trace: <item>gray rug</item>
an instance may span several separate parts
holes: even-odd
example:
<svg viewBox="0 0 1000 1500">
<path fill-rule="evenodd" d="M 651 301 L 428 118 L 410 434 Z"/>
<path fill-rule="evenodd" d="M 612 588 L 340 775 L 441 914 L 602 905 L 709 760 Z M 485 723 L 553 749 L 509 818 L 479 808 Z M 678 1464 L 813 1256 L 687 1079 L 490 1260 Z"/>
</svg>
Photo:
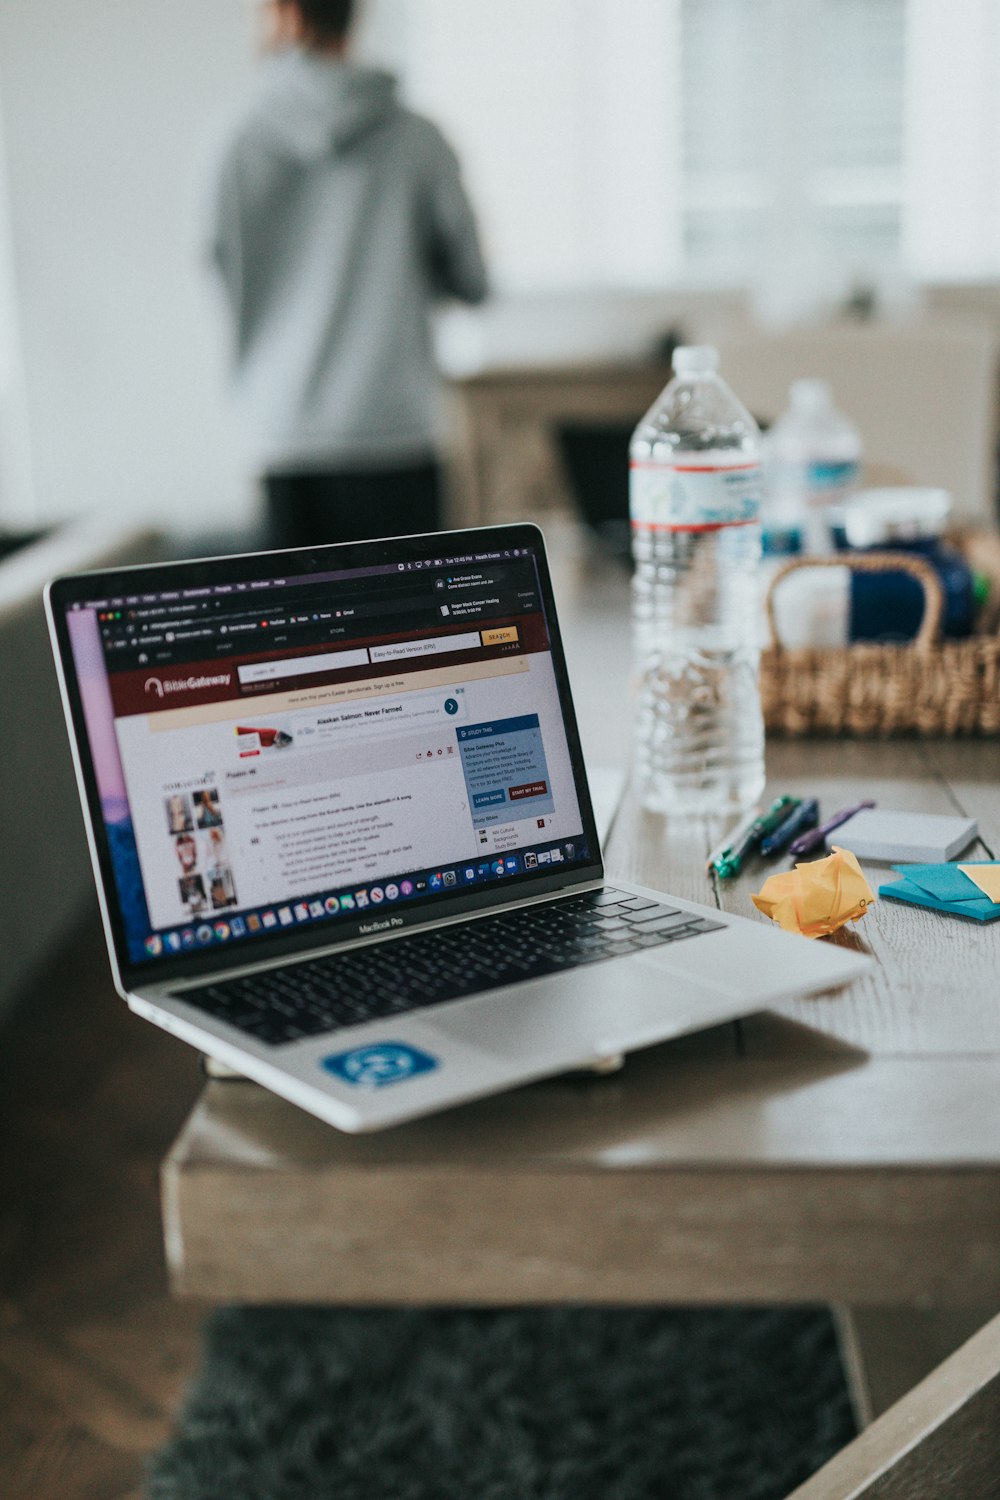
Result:
<svg viewBox="0 0 1000 1500">
<path fill-rule="evenodd" d="M 824 1310 L 611 1310 L 589 1308 L 471 1311 L 232 1308 L 213 1315 L 207 1326 L 203 1365 L 180 1416 L 177 1433 L 149 1462 L 146 1500 L 599 1500 L 781 1500 L 855 1434 L 830 1315 Z"/>
</svg>

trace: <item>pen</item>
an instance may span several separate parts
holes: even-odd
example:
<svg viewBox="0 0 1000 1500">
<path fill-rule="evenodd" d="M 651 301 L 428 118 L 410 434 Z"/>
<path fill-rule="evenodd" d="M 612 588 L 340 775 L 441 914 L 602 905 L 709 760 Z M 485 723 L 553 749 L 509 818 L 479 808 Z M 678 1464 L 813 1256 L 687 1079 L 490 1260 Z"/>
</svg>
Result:
<svg viewBox="0 0 1000 1500">
<path fill-rule="evenodd" d="M 787 847 L 796 836 L 813 827 L 819 822 L 819 804 L 816 798 L 804 799 L 789 815 L 772 834 L 763 839 L 759 849 L 762 855 L 767 856 L 780 852 Z"/>
<path fill-rule="evenodd" d="M 873 800 L 866 800 L 841 810 L 825 823 L 795 839 L 788 848 L 788 852 L 794 856 L 809 852 L 823 844 L 828 834 L 846 822 L 858 812 L 876 806 Z"/>
<path fill-rule="evenodd" d="M 738 874 L 745 859 L 763 838 L 774 832 L 799 804 L 799 799 L 784 795 L 774 802 L 768 812 L 755 819 L 740 839 L 729 849 L 724 851 L 713 865 L 714 872 L 721 878 L 729 878 Z"/>
<path fill-rule="evenodd" d="M 707 869 L 710 874 L 717 863 L 737 844 L 744 838 L 763 811 L 761 805 L 756 805 L 740 823 L 712 850 L 707 859 Z"/>
</svg>

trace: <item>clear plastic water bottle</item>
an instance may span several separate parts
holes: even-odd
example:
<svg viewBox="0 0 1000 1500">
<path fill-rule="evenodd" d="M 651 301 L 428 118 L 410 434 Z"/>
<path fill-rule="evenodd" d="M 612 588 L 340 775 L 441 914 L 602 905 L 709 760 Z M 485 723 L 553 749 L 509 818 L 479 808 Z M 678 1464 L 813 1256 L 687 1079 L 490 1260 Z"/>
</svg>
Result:
<svg viewBox="0 0 1000 1500">
<path fill-rule="evenodd" d="M 863 450 L 858 430 L 834 406 L 830 387 L 825 380 L 800 378 L 790 386 L 788 407 L 764 439 L 765 492 L 763 522 L 766 554 L 780 555 L 786 551 L 826 554 L 833 550 L 833 537 L 843 506 L 857 487 Z"/>
<path fill-rule="evenodd" d="M 754 420 L 717 373 L 718 355 L 711 347 L 680 347 L 672 357 L 675 376 L 639 424 L 630 446 L 630 502 L 634 560 L 633 597 L 634 652 L 639 681 L 635 737 L 635 770 L 638 793 L 644 807 L 671 814 L 728 813 L 754 804 L 764 786 L 764 735 L 759 693 L 760 433 Z"/>
</svg>

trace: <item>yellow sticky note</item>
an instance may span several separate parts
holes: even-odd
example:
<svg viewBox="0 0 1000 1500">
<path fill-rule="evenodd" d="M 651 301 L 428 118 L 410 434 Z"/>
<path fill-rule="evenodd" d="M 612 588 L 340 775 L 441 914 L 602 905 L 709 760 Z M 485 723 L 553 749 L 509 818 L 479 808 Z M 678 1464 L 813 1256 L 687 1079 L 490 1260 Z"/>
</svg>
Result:
<svg viewBox="0 0 1000 1500">
<path fill-rule="evenodd" d="M 787 930 L 809 937 L 825 936 L 862 917 L 875 898 L 853 853 L 834 846 L 831 855 L 818 861 L 797 864 L 793 870 L 772 876 L 752 899 L 759 910 Z"/>
<path fill-rule="evenodd" d="M 979 889 L 994 903 L 1000 903 L 1000 862 L 991 864 L 959 864 L 958 869 L 974 882 Z"/>
</svg>

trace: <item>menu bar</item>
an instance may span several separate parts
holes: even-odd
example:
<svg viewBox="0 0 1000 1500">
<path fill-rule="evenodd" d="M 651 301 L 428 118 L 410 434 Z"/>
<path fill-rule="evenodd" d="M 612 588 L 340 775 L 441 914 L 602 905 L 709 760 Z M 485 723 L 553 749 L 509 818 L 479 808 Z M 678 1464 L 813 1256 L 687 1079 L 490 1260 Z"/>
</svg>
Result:
<svg viewBox="0 0 1000 1500">
<path fill-rule="evenodd" d="M 301 574 L 150 593 L 127 594 L 90 599 L 72 604 L 73 609 L 116 610 L 171 602 L 175 603 L 226 598 L 302 585 L 338 583 L 355 579 L 395 576 L 437 568 L 451 569 L 464 566 L 530 558 L 533 554 L 528 547 L 459 555 L 447 558 L 436 557 L 374 567 Z"/>
</svg>

